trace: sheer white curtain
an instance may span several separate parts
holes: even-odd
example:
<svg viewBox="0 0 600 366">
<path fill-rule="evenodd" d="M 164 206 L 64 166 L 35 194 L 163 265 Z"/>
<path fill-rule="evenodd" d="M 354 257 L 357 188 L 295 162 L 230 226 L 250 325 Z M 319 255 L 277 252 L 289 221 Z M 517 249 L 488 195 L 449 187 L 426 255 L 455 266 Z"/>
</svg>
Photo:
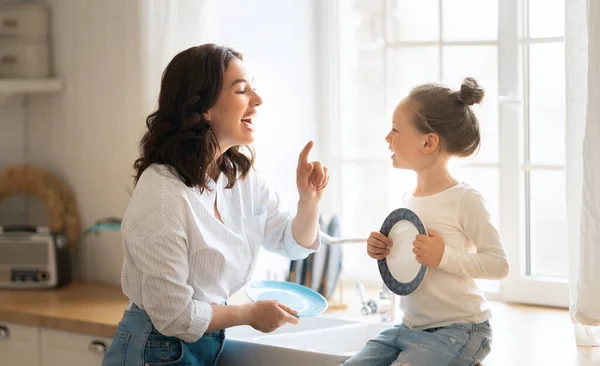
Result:
<svg viewBox="0 0 600 366">
<path fill-rule="evenodd" d="M 598 346 L 600 342 L 600 265 L 600 150 L 598 146 L 600 139 L 600 0 L 566 0 L 566 60 L 567 94 L 566 152 L 567 164 L 567 208 L 570 246 L 570 260 L 571 318 L 573 322 L 577 345 L 582 346 Z"/>
</svg>

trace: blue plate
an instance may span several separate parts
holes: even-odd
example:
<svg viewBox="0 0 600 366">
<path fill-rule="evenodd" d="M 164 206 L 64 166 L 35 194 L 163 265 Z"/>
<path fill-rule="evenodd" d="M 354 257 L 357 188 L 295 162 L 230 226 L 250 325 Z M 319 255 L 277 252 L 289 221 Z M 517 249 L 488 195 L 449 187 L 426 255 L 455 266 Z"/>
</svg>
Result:
<svg viewBox="0 0 600 366">
<path fill-rule="evenodd" d="M 417 262 L 415 255 L 412 251 L 413 247 L 413 243 L 417 234 L 427 235 L 424 224 L 414 212 L 406 208 L 400 208 L 391 212 L 385 220 L 380 230 L 382 234 L 392 239 L 394 244 L 391 249 L 391 253 L 386 258 L 378 260 L 379 271 L 382 279 L 386 286 L 394 293 L 401 296 L 411 294 L 420 286 L 424 279 L 427 271 L 427 267 Z"/>
<path fill-rule="evenodd" d="M 285 305 L 299 312 L 297 317 L 303 317 L 314 316 L 322 313 L 327 310 L 328 304 L 325 298 L 317 292 L 304 286 L 298 284 L 285 281 L 275 281 L 270 280 L 251 283 L 246 288 L 246 293 L 250 300 L 254 302 L 265 300 L 276 300 Z"/>
</svg>

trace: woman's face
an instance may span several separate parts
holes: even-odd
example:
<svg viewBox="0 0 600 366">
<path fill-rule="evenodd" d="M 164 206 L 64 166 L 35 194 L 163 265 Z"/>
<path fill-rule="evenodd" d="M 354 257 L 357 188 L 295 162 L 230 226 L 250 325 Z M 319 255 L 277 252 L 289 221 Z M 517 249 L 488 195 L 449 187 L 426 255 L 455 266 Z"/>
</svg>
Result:
<svg viewBox="0 0 600 366">
<path fill-rule="evenodd" d="M 210 123 L 211 128 L 219 143 L 222 153 L 234 146 L 243 145 L 248 145 L 254 143 L 254 119 L 257 113 L 257 107 L 262 104 L 262 99 L 253 88 L 253 80 L 243 62 L 237 58 L 233 58 L 229 62 L 227 69 L 224 74 L 223 84 L 215 105 L 204 114 L 204 118 Z"/>
</svg>

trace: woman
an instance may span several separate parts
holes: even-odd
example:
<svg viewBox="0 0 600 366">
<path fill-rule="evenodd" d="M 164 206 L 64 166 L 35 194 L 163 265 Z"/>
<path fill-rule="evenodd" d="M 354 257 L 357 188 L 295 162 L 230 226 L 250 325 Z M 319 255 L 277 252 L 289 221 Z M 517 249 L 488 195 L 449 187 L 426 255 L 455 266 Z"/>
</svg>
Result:
<svg viewBox="0 0 600 366">
<path fill-rule="evenodd" d="M 185 50 L 174 57 L 163 74 L 158 109 L 147 118 L 148 129 L 141 142 L 141 156 L 135 163 L 135 188 L 122 222 L 125 252 L 121 286 L 130 302 L 102 365 L 180 365 L 216 365 L 223 347 L 225 328 L 240 325 L 249 325 L 262 332 L 270 332 L 287 323 L 297 324 L 296 311 L 272 300 L 233 306 L 224 304 L 228 297 L 249 282 L 260 246 L 293 259 L 300 259 L 319 249 L 318 206 L 329 179 L 326 168 L 318 162 L 307 162 L 313 143 L 309 142 L 299 155 L 297 171 L 298 207 L 296 217 L 278 212 L 278 200 L 253 171 L 254 153 L 248 146 L 254 142 L 254 118 L 262 100 L 252 86 L 252 78 L 242 61 L 242 55 L 229 48 L 211 43 Z"/>
</svg>

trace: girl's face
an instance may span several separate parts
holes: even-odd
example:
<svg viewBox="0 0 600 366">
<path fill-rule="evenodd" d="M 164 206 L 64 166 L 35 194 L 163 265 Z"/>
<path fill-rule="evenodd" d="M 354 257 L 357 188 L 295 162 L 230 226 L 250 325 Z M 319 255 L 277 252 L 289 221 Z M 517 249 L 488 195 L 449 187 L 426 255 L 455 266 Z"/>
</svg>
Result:
<svg viewBox="0 0 600 366">
<path fill-rule="evenodd" d="M 254 133 L 255 128 L 254 121 L 257 111 L 257 107 L 262 104 L 262 99 L 253 88 L 253 80 L 244 64 L 241 60 L 234 58 L 229 63 L 227 69 L 224 74 L 223 84 L 215 105 L 204 114 L 204 118 L 209 121 L 212 130 L 216 137 L 223 152 L 231 147 L 241 145 L 248 145 L 253 143 L 255 138 Z"/>
<path fill-rule="evenodd" d="M 398 104 L 394 111 L 392 121 L 392 128 L 384 140 L 389 144 L 389 148 L 393 153 L 391 158 L 394 167 L 399 169 L 418 170 L 429 165 L 433 154 L 437 149 L 439 140 L 438 136 L 433 133 L 423 134 L 418 131 L 414 125 L 415 115 L 414 103 L 406 99 Z"/>
</svg>

